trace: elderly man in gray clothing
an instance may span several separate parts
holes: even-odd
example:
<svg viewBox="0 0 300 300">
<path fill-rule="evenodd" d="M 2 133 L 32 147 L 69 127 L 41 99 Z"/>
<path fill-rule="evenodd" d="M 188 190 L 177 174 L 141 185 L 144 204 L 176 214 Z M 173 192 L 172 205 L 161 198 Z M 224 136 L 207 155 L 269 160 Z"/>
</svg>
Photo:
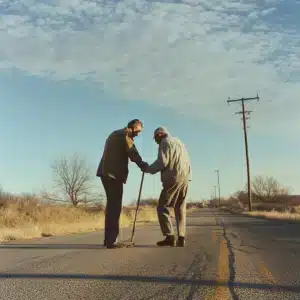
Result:
<svg viewBox="0 0 300 300">
<path fill-rule="evenodd" d="M 176 246 L 185 247 L 186 208 L 186 197 L 188 188 L 190 172 L 190 162 L 188 154 L 183 143 L 177 138 L 170 136 L 166 128 L 160 127 L 154 131 L 154 138 L 159 147 L 157 160 L 152 164 L 144 167 L 143 170 L 146 173 L 155 174 L 161 172 L 162 191 L 160 195 L 157 209 L 158 217 L 162 233 L 166 237 L 164 240 L 157 242 L 158 246 Z M 173 208 L 175 213 L 177 228 L 178 240 L 176 241 L 170 217 L 170 208 Z"/>
</svg>

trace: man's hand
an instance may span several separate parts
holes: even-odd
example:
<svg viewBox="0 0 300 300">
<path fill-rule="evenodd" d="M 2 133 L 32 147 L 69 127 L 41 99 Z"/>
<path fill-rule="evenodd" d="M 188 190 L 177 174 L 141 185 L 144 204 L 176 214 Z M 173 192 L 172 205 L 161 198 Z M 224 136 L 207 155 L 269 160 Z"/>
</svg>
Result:
<svg viewBox="0 0 300 300">
<path fill-rule="evenodd" d="M 139 167 L 140 167 L 141 171 L 144 172 L 145 172 L 149 165 L 147 162 L 142 161 Z"/>
</svg>

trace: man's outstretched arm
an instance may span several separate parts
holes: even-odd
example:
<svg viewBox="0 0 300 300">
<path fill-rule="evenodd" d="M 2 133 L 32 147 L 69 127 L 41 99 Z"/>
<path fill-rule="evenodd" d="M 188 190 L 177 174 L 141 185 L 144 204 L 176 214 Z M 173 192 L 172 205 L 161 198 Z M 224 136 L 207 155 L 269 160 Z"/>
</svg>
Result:
<svg viewBox="0 0 300 300">
<path fill-rule="evenodd" d="M 169 162 L 170 157 L 169 152 L 170 150 L 168 142 L 167 142 L 164 140 L 163 139 L 159 146 L 157 160 L 146 168 L 145 167 L 145 171 L 146 173 L 155 174 L 165 169 Z"/>
<path fill-rule="evenodd" d="M 126 146 L 126 150 L 128 154 L 128 156 L 132 162 L 136 163 L 140 168 L 145 164 L 142 159 L 136 147 L 135 147 L 133 139 L 126 135 L 126 140 L 125 142 Z"/>
</svg>

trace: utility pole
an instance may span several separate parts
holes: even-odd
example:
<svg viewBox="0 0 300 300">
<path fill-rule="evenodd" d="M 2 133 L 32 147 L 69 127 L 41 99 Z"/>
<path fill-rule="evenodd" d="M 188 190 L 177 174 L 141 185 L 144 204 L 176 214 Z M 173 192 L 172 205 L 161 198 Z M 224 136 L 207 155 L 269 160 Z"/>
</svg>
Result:
<svg viewBox="0 0 300 300">
<path fill-rule="evenodd" d="M 219 208 L 221 206 L 221 202 L 220 191 L 220 186 L 219 173 L 219 169 L 215 170 L 215 171 L 217 174 L 218 190 L 218 195 L 219 197 L 218 196 L 219 204 Z"/>
<path fill-rule="evenodd" d="M 248 149 L 247 127 L 246 120 L 245 114 L 250 115 L 251 111 L 246 111 L 245 108 L 245 101 L 250 101 L 255 100 L 259 101 L 259 99 L 258 94 L 256 97 L 248 98 L 243 98 L 232 100 L 231 101 L 229 97 L 227 101 L 228 104 L 232 102 L 241 102 L 242 106 L 242 111 L 235 113 L 238 114 L 242 114 L 243 125 L 244 135 L 245 149 L 246 155 L 247 175 L 248 199 L 248 208 L 250 212 L 252 209 L 251 191 L 250 172 L 250 167 Z"/>
<path fill-rule="evenodd" d="M 213 186 L 214 190 L 214 200 L 218 199 L 217 198 L 216 187 L 215 185 Z"/>
</svg>

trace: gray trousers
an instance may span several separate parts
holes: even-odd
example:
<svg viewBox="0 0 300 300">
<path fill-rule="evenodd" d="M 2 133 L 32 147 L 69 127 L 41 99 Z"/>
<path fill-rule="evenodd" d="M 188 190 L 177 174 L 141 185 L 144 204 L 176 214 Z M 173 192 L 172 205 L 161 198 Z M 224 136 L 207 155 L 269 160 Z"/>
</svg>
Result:
<svg viewBox="0 0 300 300">
<path fill-rule="evenodd" d="M 101 179 L 103 186 L 105 190 L 107 200 L 105 214 L 105 231 L 104 242 L 107 244 L 111 244 L 115 243 L 119 234 L 119 220 L 122 208 L 123 188 L 123 183 L 117 180 L 102 176 Z"/>
<path fill-rule="evenodd" d="M 163 188 L 160 195 L 157 208 L 158 218 L 163 236 L 174 235 L 173 227 L 171 222 L 170 215 L 170 209 L 173 208 L 175 215 L 177 228 L 177 232 L 178 236 L 185 237 L 186 217 L 186 197 L 188 189 L 188 182 L 178 182 L 174 183 L 164 183 Z"/>
</svg>

